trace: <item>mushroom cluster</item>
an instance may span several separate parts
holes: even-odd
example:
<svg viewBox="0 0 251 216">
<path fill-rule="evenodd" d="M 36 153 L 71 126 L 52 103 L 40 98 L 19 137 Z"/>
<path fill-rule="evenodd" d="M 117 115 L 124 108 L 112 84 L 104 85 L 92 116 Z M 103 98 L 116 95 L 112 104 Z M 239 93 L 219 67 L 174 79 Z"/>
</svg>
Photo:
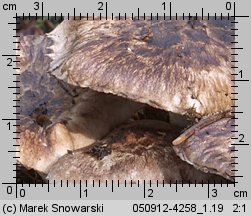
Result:
<svg viewBox="0 0 251 216">
<path fill-rule="evenodd" d="M 20 86 L 21 94 L 17 97 L 20 101 L 19 115 L 20 121 L 17 157 L 20 163 L 28 169 L 34 169 L 47 179 L 59 181 L 99 180 L 102 182 L 116 180 L 143 181 L 163 181 L 192 182 L 233 180 L 234 172 L 234 153 L 231 139 L 234 135 L 231 131 L 234 124 L 231 113 L 233 104 L 233 91 L 231 82 L 233 71 L 231 67 L 231 35 L 232 23 L 229 19 L 217 20 L 150 20 L 129 20 L 106 19 L 88 20 L 83 19 L 65 20 L 50 33 L 44 36 L 24 36 L 20 38 Z M 154 117 L 150 117 L 144 113 L 150 108 Z"/>
</svg>

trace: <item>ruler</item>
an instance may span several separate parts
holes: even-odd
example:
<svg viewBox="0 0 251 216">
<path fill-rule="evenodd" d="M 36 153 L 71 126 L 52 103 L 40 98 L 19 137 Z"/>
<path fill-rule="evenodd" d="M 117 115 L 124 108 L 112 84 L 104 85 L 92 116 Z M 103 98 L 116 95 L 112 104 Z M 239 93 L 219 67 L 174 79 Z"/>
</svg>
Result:
<svg viewBox="0 0 251 216">
<path fill-rule="evenodd" d="M 3 30 L 1 40 L 1 66 L 2 71 L 1 88 L 1 97 L 4 102 L 1 105 L 1 133 L 2 137 L 1 166 L 2 170 L 0 192 L 1 190 L 1 211 L 5 214 L 27 215 L 27 212 L 52 215 L 61 214 L 65 215 L 89 213 L 93 212 L 105 214 L 116 214 L 127 215 L 131 213 L 140 215 L 146 213 L 179 215 L 183 213 L 190 215 L 214 215 L 250 215 L 250 189 L 251 173 L 249 168 L 251 151 L 249 145 L 250 135 L 249 130 L 250 111 L 249 107 L 250 77 L 249 69 L 250 63 L 249 56 L 251 49 L 249 41 L 250 35 L 250 21 L 248 7 L 250 7 L 247 2 L 224 1 L 198 1 L 194 0 L 189 2 L 160 0 L 152 2 L 138 1 L 73 1 L 69 2 L 28 0 L 24 2 L 12 1 L 1 1 L 1 25 Z M 73 185 L 61 182 L 57 183 L 53 182 L 38 184 L 16 184 L 16 178 L 16 127 L 18 123 L 16 116 L 18 85 L 16 78 L 16 50 L 16 19 L 33 18 L 31 17 L 46 19 L 50 18 L 61 19 L 75 16 L 86 17 L 91 20 L 95 17 L 102 19 L 109 17 L 115 17 L 131 19 L 144 19 L 147 15 L 154 19 L 163 18 L 167 20 L 177 19 L 179 17 L 193 19 L 200 17 L 204 19 L 222 19 L 223 16 L 234 19 L 235 25 L 234 43 L 236 43 L 234 52 L 235 58 L 233 65 L 236 77 L 234 84 L 236 95 L 236 109 L 235 114 L 236 122 L 235 133 L 237 139 L 241 138 L 246 142 L 236 143 L 236 174 L 234 183 L 224 184 L 210 184 L 206 182 L 202 184 L 179 184 L 175 181 L 165 185 L 161 182 L 150 184 L 143 182 L 134 183 L 130 182 L 120 182 L 114 181 L 110 184 L 103 184 L 99 182 L 79 182 Z"/>
</svg>

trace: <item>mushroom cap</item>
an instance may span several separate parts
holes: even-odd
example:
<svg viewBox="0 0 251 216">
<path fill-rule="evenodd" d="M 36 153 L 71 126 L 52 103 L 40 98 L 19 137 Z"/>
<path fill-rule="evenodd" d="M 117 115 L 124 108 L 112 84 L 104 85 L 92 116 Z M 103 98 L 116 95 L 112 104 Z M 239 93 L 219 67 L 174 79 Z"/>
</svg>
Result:
<svg viewBox="0 0 251 216">
<path fill-rule="evenodd" d="M 60 175 L 68 180 L 68 172 L 61 168 L 62 174 L 54 172 L 60 163 L 65 169 L 74 174 L 76 166 L 91 173 L 90 178 L 100 179 L 100 172 L 107 178 L 111 176 L 115 179 L 132 179 L 131 170 L 138 170 L 133 179 L 166 179 L 185 180 L 190 176 L 207 176 L 179 159 L 174 153 L 171 147 L 162 146 L 166 143 L 170 143 L 177 135 L 175 128 L 168 130 L 172 135 L 167 134 L 168 139 L 160 138 L 154 128 L 140 129 L 130 126 L 124 132 L 118 129 L 105 139 L 78 151 L 73 150 L 92 143 L 102 138 L 113 128 L 125 121 L 143 105 L 133 101 L 143 102 L 155 107 L 176 113 L 202 116 L 223 111 L 230 110 L 232 103 L 231 74 L 233 73 L 230 62 L 231 35 L 231 25 L 230 20 L 218 21 L 189 21 L 185 20 L 169 21 L 121 21 L 111 20 L 95 21 L 64 21 L 54 32 L 45 37 L 21 37 L 20 78 L 21 82 L 20 109 L 19 144 L 17 156 L 21 156 L 19 160 L 24 166 L 46 173 L 55 161 L 48 177 Z M 227 131 L 221 133 L 217 130 L 225 125 L 221 122 L 209 125 L 210 136 L 206 136 L 204 132 L 199 136 L 205 144 L 203 148 L 195 149 L 198 144 L 191 139 L 197 135 L 191 137 L 184 143 L 187 148 L 180 148 L 176 153 L 182 158 L 205 172 L 212 172 L 220 174 L 230 179 L 230 167 L 226 163 L 230 161 L 229 142 L 222 138 L 231 137 L 227 126 Z M 109 160 L 104 166 L 105 170 L 97 169 L 91 170 L 86 168 L 86 163 L 92 166 L 100 166 L 100 158 L 89 154 L 91 148 L 96 155 L 96 149 L 103 154 L 103 147 L 108 142 L 115 154 L 105 155 L 105 158 L 116 158 L 115 163 L 120 169 L 110 169 Z M 143 167 L 140 156 L 134 166 L 119 150 L 124 148 L 124 153 L 130 152 L 138 147 L 130 149 L 132 143 L 143 147 L 142 152 L 147 152 L 146 158 L 156 162 L 150 163 L 146 160 Z M 182 167 L 194 170 L 182 177 Z M 79 175 L 73 178 L 87 178 L 78 169 Z M 218 136 L 224 142 L 221 146 L 217 141 Z M 131 143 L 127 138 L 131 133 L 133 138 Z M 68 150 L 73 151 L 74 157 L 70 154 Z M 168 167 L 174 161 L 173 168 Z M 121 173 L 124 164 L 125 173 Z M 133 151 L 132 160 L 136 159 Z M 157 162 L 156 154 L 161 160 Z M 130 101 L 114 95 L 122 96 Z M 177 167 L 178 174 L 174 173 Z M 161 146 L 164 150 L 161 154 Z M 149 147 L 153 152 L 148 151 Z"/>
<path fill-rule="evenodd" d="M 21 50 L 19 61 L 20 85 L 20 93 L 17 97 L 20 101 L 18 110 L 20 122 L 17 130 L 19 131 L 17 143 L 19 146 L 16 148 L 21 152 L 17 152 L 19 162 L 27 168 L 32 168 L 43 173 L 47 173 L 48 169 L 58 158 L 67 153 L 68 150 L 73 150 L 90 144 L 97 140 L 102 138 L 111 130 L 118 125 L 130 118 L 132 114 L 144 105 L 119 97 L 109 94 L 101 93 L 68 84 L 47 73 L 49 66 L 50 59 L 45 55 L 47 47 L 51 44 L 51 40 L 43 36 L 25 36 L 20 38 L 20 42 L 19 46 Z"/>
<path fill-rule="evenodd" d="M 94 90 L 113 94 L 148 104 L 154 107 L 181 114 L 194 114 L 202 116 L 221 111 L 230 110 L 232 103 L 231 75 L 234 71 L 231 67 L 231 37 L 233 25 L 225 16 L 222 20 L 149 20 L 113 20 L 80 20 L 65 20 L 52 32 L 48 36 L 54 41 L 49 55 L 52 60 L 50 69 L 55 76 L 70 84 L 83 87 L 88 87 Z"/>
<path fill-rule="evenodd" d="M 50 40 L 44 37 L 35 36 L 28 36 L 26 37 L 20 37 L 20 56 L 18 65 L 20 68 L 20 94 L 16 96 L 20 101 L 18 110 L 20 122 L 17 130 L 19 131 L 17 143 L 19 146 L 16 148 L 21 152 L 17 152 L 18 161 L 28 168 L 32 168 L 41 172 L 45 172 L 50 164 L 54 162 L 54 160 L 67 153 L 67 149 L 72 149 L 73 147 L 64 125 L 59 123 L 60 116 L 63 110 L 68 110 L 72 103 L 72 96 L 65 94 L 65 90 L 60 86 L 58 79 L 44 72 L 48 70 L 50 58 L 45 57 L 46 47 L 51 44 Z M 54 122 L 54 127 L 46 128 Z M 60 140 L 60 146 L 55 140 Z"/>
<path fill-rule="evenodd" d="M 234 123 L 234 121 L 230 116 L 229 118 L 229 114 L 218 114 L 218 116 L 211 116 L 202 119 L 196 124 L 192 127 L 186 131 L 181 135 L 182 137 L 191 132 L 191 133 L 183 143 L 179 145 L 174 145 L 174 150 L 179 157 L 183 160 L 206 173 L 213 173 L 218 174 L 230 180 L 234 181 L 234 171 L 233 171 L 235 167 L 233 163 L 235 162 L 234 155 L 234 146 L 232 145 L 233 141 L 234 133 L 232 132 Z M 214 121 L 208 124 L 203 123 L 212 120 Z"/>
<path fill-rule="evenodd" d="M 164 180 L 167 184 L 171 181 L 184 182 L 193 182 L 196 180 L 197 184 L 202 181 L 214 180 L 217 182 L 224 181 L 224 178 L 211 174 L 207 174 L 200 171 L 180 159 L 175 153 L 172 147 L 171 142 L 178 132 L 176 128 L 164 122 L 151 120 L 136 121 L 130 124 L 124 125 L 110 133 L 107 137 L 88 146 L 69 153 L 60 158 L 51 168 L 47 177 L 51 181 L 61 181 L 78 182 L 81 180 L 105 182 L 107 180 L 108 182 L 120 180 L 121 181 L 130 181 L 135 182 L 139 181 L 154 182 Z"/>
</svg>

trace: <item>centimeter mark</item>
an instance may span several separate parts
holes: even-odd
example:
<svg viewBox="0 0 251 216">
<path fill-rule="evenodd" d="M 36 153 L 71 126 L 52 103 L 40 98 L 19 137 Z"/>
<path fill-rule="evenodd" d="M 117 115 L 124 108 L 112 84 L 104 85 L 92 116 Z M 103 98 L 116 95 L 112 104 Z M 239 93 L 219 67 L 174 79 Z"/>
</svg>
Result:
<svg viewBox="0 0 251 216">
<path fill-rule="evenodd" d="M 92 20 L 99 19 L 108 19 L 108 4 L 106 1 L 104 9 L 102 8 L 97 9 L 101 11 L 105 10 L 104 15 L 104 16 L 100 13 L 92 13 Z M 233 12 L 234 14 L 230 16 L 229 12 L 228 14 L 227 12 L 227 19 L 234 18 L 242 18 L 240 17 L 246 18 L 250 16 L 237 16 L 236 14 L 236 10 L 235 1 L 234 3 Z M 176 12 L 174 17 L 173 15 L 172 17 L 172 2 L 170 2 L 169 5 L 169 19 L 172 20 L 172 18 L 178 19 L 178 15 Z M 160 17 L 158 12 L 154 17 L 152 13 L 151 14 L 151 20 L 156 19 L 158 20 L 161 16 L 165 21 L 166 19 L 166 13 L 164 12 L 162 16 L 161 15 Z M 137 8 L 137 12 L 136 19 L 146 19 L 146 16 L 144 12 L 142 17 L 141 15 L 140 17 L 140 8 Z M 44 18 L 44 5 L 42 1 L 41 3 L 41 15 L 42 21 Z M 197 20 L 198 19 L 198 15 L 196 12 L 195 16 L 191 16 L 189 12 L 188 14 L 188 18 L 189 20 L 193 19 Z M 215 20 L 218 19 L 223 19 L 223 16 L 221 12 L 219 17 L 216 13 L 212 16 Z M 56 20 L 58 16 L 59 20 L 63 20 L 63 17 L 61 12 L 59 17 L 56 12 L 54 15 L 54 19 Z M 120 16 L 120 12 L 117 18 L 126 20 L 128 16 L 127 13 L 124 13 L 124 16 Z M 73 15 L 74 21 L 76 18 L 76 8 L 73 8 Z M 204 10 L 202 7 L 201 12 L 201 19 L 204 20 L 204 16 L 206 18 L 204 15 Z M 133 21 L 136 18 L 132 12 L 130 16 Z M 183 12 L 182 16 L 183 20 L 187 18 Z M 31 15 L 29 12 L 28 14 L 28 18 L 30 21 L 31 17 Z M 79 19 L 82 19 L 82 13 L 79 13 Z M 48 21 L 50 19 L 50 15 L 48 12 L 47 17 Z M 210 15 L 208 12 L 207 17 L 208 21 L 210 19 Z M 87 20 L 89 20 L 89 15 L 87 12 L 86 15 Z M 110 13 L 113 15 L 111 15 L 112 21 L 114 18 L 114 13 Z M 67 15 L 68 21 L 70 18 L 70 16 L 68 12 Z M 16 16 L 12 18 L 20 18 L 22 17 L 16 15 Z M 35 15 L 36 19 L 38 18 L 38 14 L 36 12 Z M 25 15 L 23 12 L 22 18 L 25 19 Z M 12 24 L 17 24 L 17 22 L 15 23 L 9 23 Z M 237 36 L 239 35 L 234 35 Z"/>
<path fill-rule="evenodd" d="M 168 189 L 173 187 L 176 193 L 178 192 L 178 188 L 184 188 L 185 186 L 192 187 L 207 187 L 207 197 L 210 198 L 210 194 L 211 192 L 210 188 L 218 186 L 222 187 L 224 186 L 228 188 L 230 185 L 236 188 L 236 182 L 231 182 L 227 180 L 226 183 L 221 181 L 219 184 L 214 181 L 208 181 L 199 183 L 195 181 L 186 183 L 183 182 L 178 184 L 177 180 L 173 182 L 171 181 L 167 182 L 163 181 L 152 182 L 150 181 L 148 185 L 145 180 L 140 182 L 141 181 L 133 182 L 132 180 L 128 181 L 121 181 L 119 179 L 115 185 L 113 179 L 110 185 L 109 185 L 106 179 L 106 184 L 102 183 L 104 187 L 109 188 L 111 192 L 115 192 L 115 190 L 124 187 L 137 187 L 143 189 L 143 198 L 153 197 L 146 194 L 150 192 L 149 188 L 160 187 Z M 15 183 L 11 182 L 7 183 L 1 183 L 4 185 L 15 185 L 17 191 L 19 191 L 18 188 L 19 187 L 23 188 L 25 186 L 29 187 L 34 186 L 35 188 L 39 185 L 40 187 L 44 187 L 44 185 L 47 185 L 47 192 L 50 192 L 50 187 L 65 187 L 63 186 L 69 187 L 69 182 L 63 183 L 63 181 L 57 182 L 55 180 L 51 182 L 50 181 L 46 182 L 38 183 L 37 184 L 36 179 L 34 183 Z M 73 184 L 71 184 L 74 188 L 78 187 L 79 191 L 79 196 L 81 199 L 84 189 L 88 189 L 88 187 L 101 187 L 101 182 L 99 181 L 97 182 L 97 186 L 95 185 L 95 181 L 83 181 L 81 180 L 76 183 L 75 179 Z M 21 170 L 17 167 L 14 171 L 17 172 Z M 21 165 L 18 163 L 12 164 L 16 166 Z M 239 178 L 244 176 L 234 176 L 232 177 Z M 16 194 L 16 198 L 20 198 L 17 192 Z M 17 179 L 20 177 L 12 177 Z"/>
<path fill-rule="evenodd" d="M 235 91 L 235 89 L 239 86 L 234 83 L 238 82 L 245 82 L 250 80 L 245 79 L 239 79 L 235 77 L 239 75 L 238 73 L 234 73 L 232 74 L 235 78 L 230 80 L 233 82 L 233 85 L 231 86 L 234 90 L 234 92 L 230 93 L 233 95 L 239 95 Z M 234 52 L 230 54 L 232 55 L 234 59 L 231 61 L 234 65 L 231 68 L 234 70 L 239 68 L 234 64 L 238 62 L 239 61 L 234 58 L 239 55 L 235 51 L 242 50 L 244 49 L 241 47 L 233 47 L 230 49 Z M 234 31 L 235 32 L 231 35 L 233 38 L 232 44 L 237 44 L 239 43 L 235 40 L 238 36 L 239 35 L 235 33 L 238 31 L 238 27 L 237 29 L 236 26 L 230 30 Z M 235 149 L 236 146 L 245 146 L 250 144 L 242 143 L 233 143 L 231 144 L 234 148 L 233 151 L 231 152 L 236 152 L 239 150 Z M 235 1 L 234 4 L 234 17 L 233 15 L 234 21 L 231 22 L 232 23 L 236 25 L 238 22 L 235 21 L 236 20 L 236 17 L 240 17 L 241 16 L 236 16 L 236 10 Z M 230 113 L 234 114 L 234 118 L 233 116 L 232 119 L 237 120 L 236 114 L 241 114 L 244 112 L 236 111 L 235 110 Z M 230 163 L 235 166 L 239 164 L 236 161 L 237 158 L 238 160 L 238 155 L 237 157 L 236 154 L 232 158 L 235 162 Z M 234 175 L 232 176 L 236 181 L 236 178 L 240 178 L 244 176 L 241 176 Z M 234 173 L 238 171 L 238 169 L 234 168 L 236 169 L 230 170 Z M 230 100 L 234 101 L 238 101 L 238 98 L 233 98 Z M 234 123 L 234 125 L 230 125 L 234 128 L 238 126 L 238 125 Z M 236 137 L 231 138 L 234 140 L 238 140 L 240 138 Z M 231 108 L 236 108 L 238 107 L 236 104 Z M 233 129 L 232 132 L 238 132 L 237 130 Z M 241 77 L 242 78 L 242 74 Z"/>
<path fill-rule="evenodd" d="M 177 20 L 181 18 L 184 20 L 188 18 L 188 20 L 196 20 L 200 19 L 204 20 L 206 18 L 209 20 L 213 17 L 215 21 L 219 19 L 222 20 L 226 17 L 229 21 L 231 19 L 229 18 L 234 18 L 234 16 L 230 16 L 228 12 L 227 15 L 228 16 L 223 16 L 222 13 L 218 17 L 216 13 L 212 16 L 208 13 L 207 17 L 206 15 L 205 17 L 203 13 L 200 17 L 196 12 L 196 16 L 192 16 L 189 12 L 187 16 L 183 13 L 180 17 L 176 12 L 174 17 L 170 15 L 167 17 L 165 12 L 162 16 L 158 13 L 157 12 L 154 16 L 152 12 L 149 16 L 151 20 L 161 20 L 161 19 L 165 20 L 168 18 L 171 20 L 173 19 Z M 110 18 L 113 20 L 117 18 L 120 20 L 127 20 L 129 16 L 132 21 L 133 20 L 136 20 L 134 19 L 141 20 L 139 19 L 148 20 L 149 19 L 145 12 L 141 17 L 139 14 L 139 8 L 138 8 L 136 17 L 133 12 L 129 15 L 127 14 L 129 13 L 124 13 L 122 17 L 120 12 L 116 17 L 112 12 Z M 99 19 L 100 20 L 104 19 L 108 20 L 109 17 L 106 13 L 105 16 L 102 16 L 102 12 L 98 14 L 92 13 L 91 17 L 89 13 L 86 13 L 85 18 L 88 20 L 95 20 Z M 70 13 L 67 13 L 67 17 L 63 17 L 62 13 L 61 12 L 58 16 L 56 12 L 53 15 L 55 20 L 59 20 L 63 21 L 65 19 L 70 19 Z M 76 10 L 74 7 L 73 12 L 73 18 L 75 21 L 78 16 L 80 20 L 84 18 L 83 13 L 82 15 L 81 11 L 77 17 L 76 14 Z M 31 20 L 32 15 L 31 17 L 30 12 L 26 17 L 24 13 L 23 14 L 21 18 L 21 16 L 17 16 L 13 17 L 18 19 L 22 18 L 24 20 L 27 18 Z M 50 20 L 51 18 L 50 12 L 49 14 L 48 12 L 46 19 Z M 37 12 L 36 14 L 36 19 L 38 19 Z M 250 17 L 248 16 L 240 16 L 243 17 Z M 42 18 L 44 21 L 44 15 Z M 233 35 L 237 37 L 239 35 Z M 14 24 L 16 23 L 11 23 Z"/>
</svg>

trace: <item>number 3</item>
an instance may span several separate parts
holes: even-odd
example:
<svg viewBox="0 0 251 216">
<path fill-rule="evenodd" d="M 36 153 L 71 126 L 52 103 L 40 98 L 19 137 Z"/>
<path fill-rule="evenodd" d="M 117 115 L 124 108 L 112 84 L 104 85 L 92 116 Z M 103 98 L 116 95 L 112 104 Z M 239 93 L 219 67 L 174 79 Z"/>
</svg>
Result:
<svg viewBox="0 0 251 216">
<path fill-rule="evenodd" d="M 34 6 L 35 4 L 34 10 L 39 10 L 39 2 L 34 2 Z"/>
</svg>

